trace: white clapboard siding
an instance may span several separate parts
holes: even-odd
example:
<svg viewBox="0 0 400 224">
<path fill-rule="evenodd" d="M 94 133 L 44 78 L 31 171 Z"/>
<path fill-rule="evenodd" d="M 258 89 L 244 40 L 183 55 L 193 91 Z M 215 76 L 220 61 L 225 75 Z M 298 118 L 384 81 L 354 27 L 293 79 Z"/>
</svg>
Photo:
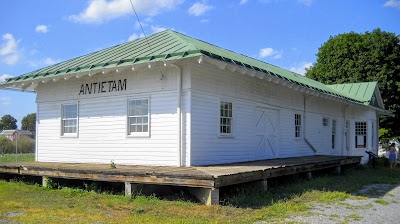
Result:
<svg viewBox="0 0 400 224">
<path fill-rule="evenodd" d="M 365 151 L 377 149 L 377 116 L 375 111 L 364 107 L 306 94 L 263 80 L 227 70 L 206 63 L 200 64 L 187 61 L 182 64 L 181 121 L 181 162 L 183 166 L 205 165 L 247 161 L 269 158 L 281 158 L 314 155 L 353 155 L 366 156 Z M 178 70 L 171 67 L 163 68 L 163 78 L 158 69 L 144 69 L 133 72 L 128 68 L 117 74 L 97 75 L 90 78 L 86 76 L 79 79 L 73 78 L 44 84 L 40 83 L 37 89 L 38 115 L 38 161 L 49 162 L 108 163 L 112 160 L 118 164 L 158 165 L 179 166 L 178 127 L 177 108 L 178 104 L 177 79 Z M 133 137 L 127 135 L 127 103 L 129 99 L 150 99 L 150 137 Z M 79 103 L 79 136 L 75 138 L 60 137 L 61 119 L 61 105 L 67 103 Z M 127 87 L 126 91 L 78 95 L 82 84 L 126 79 Z M 229 137 L 219 135 L 219 105 L 221 100 L 233 102 L 233 134 Z M 355 123 L 359 121 L 368 121 L 368 142 L 366 148 L 355 148 Z M 295 138 L 295 114 L 302 115 L 302 131 L 300 137 Z M 345 149 L 346 141 L 344 137 L 346 119 L 350 122 L 349 150 Z M 332 149 L 332 119 L 336 120 L 336 135 L 335 148 Z M 329 118 L 329 126 L 323 127 L 322 118 Z M 260 120 L 273 117 L 274 121 L 265 120 L 258 126 Z M 313 146 L 318 152 L 312 151 Z"/>
<path fill-rule="evenodd" d="M 235 100 L 233 102 L 235 110 L 234 111 L 233 123 L 234 129 L 233 137 L 221 137 L 218 135 L 219 131 L 219 120 L 218 97 L 198 92 L 192 92 L 192 124 L 191 155 L 192 165 L 200 165 L 254 160 L 254 142 L 255 138 L 254 131 L 250 127 L 254 122 L 242 123 L 243 118 L 246 117 L 252 113 L 251 108 L 244 102 Z"/>
<path fill-rule="evenodd" d="M 191 102 L 192 110 L 191 155 L 192 165 L 200 165 L 254 160 L 259 159 L 256 155 L 257 145 L 263 136 L 257 132 L 255 117 L 259 115 L 259 111 L 271 109 L 278 112 L 278 138 L 279 146 L 275 156 L 278 158 L 314 155 L 358 155 L 365 156 L 365 149 L 355 149 L 354 144 L 354 122 L 359 121 L 376 122 L 376 112 L 360 106 L 350 105 L 324 98 L 308 95 L 271 83 L 266 83 L 255 78 L 210 66 L 192 65 L 192 93 Z M 229 100 L 234 103 L 233 138 L 223 138 L 218 135 L 219 129 L 219 100 Z M 350 131 L 350 150 L 345 150 L 345 140 L 344 136 L 346 120 L 350 120 L 353 125 Z M 295 114 L 300 114 L 302 118 L 302 135 L 299 139 L 295 137 Z M 335 146 L 332 150 L 332 120 L 336 120 L 336 127 Z M 329 118 L 329 126 L 323 127 L 322 118 Z M 306 143 L 305 138 L 317 150 L 316 152 Z"/>
<path fill-rule="evenodd" d="M 153 71 L 145 71 L 146 75 L 134 74 L 129 74 L 132 78 L 122 75 L 104 77 L 105 80 L 127 78 L 129 91 L 117 94 L 97 95 L 88 95 L 77 97 L 76 87 L 89 80 L 82 79 L 61 83 L 56 83 L 59 87 L 59 93 L 53 90 L 54 86 L 39 88 L 38 95 L 38 126 L 38 161 L 45 162 L 97 163 L 109 163 L 113 161 L 118 164 L 159 165 L 177 166 L 177 108 L 176 75 L 172 74 L 164 74 L 170 76 L 166 82 L 160 81 L 160 75 Z M 129 99 L 149 99 L 150 106 L 150 137 L 135 137 L 127 135 L 127 104 Z M 66 103 L 76 103 L 77 101 L 79 106 L 79 130 L 78 137 L 72 138 L 60 136 L 61 120 L 61 104 Z M 65 92 L 67 88 L 75 89 L 74 93 Z M 49 93 L 56 94 L 52 96 L 46 95 L 49 88 Z M 67 97 L 68 93 L 76 97 Z"/>
</svg>

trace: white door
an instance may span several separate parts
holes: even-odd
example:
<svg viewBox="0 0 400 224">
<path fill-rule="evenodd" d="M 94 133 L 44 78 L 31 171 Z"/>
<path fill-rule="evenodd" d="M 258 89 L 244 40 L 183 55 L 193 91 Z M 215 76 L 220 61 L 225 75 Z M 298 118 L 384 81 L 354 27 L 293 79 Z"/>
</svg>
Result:
<svg viewBox="0 0 400 224">
<path fill-rule="evenodd" d="M 279 155 L 278 148 L 279 150 L 278 133 L 279 128 L 278 127 L 279 121 L 278 112 L 277 110 L 263 109 L 257 109 L 256 118 L 257 118 L 256 129 L 256 133 L 257 137 L 255 159 L 260 160 L 258 159 L 263 159 L 278 158 Z"/>
</svg>

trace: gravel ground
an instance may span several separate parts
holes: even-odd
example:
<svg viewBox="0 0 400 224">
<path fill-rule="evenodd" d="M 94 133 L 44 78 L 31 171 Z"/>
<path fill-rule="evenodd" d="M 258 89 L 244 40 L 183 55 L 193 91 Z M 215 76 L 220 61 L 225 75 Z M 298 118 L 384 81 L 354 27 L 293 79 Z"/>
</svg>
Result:
<svg viewBox="0 0 400 224">
<path fill-rule="evenodd" d="M 348 200 L 331 203 L 318 203 L 314 204 L 313 208 L 304 214 L 297 216 L 293 216 L 284 220 L 284 222 L 301 223 L 329 224 L 342 223 L 363 223 L 361 224 L 369 223 L 373 224 L 380 223 L 400 223 L 400 185 L 376 184 L 365 187 L 357 193 L 363 196 L 367 196 L 369 199 L 355 200 Z"/>
</svg>

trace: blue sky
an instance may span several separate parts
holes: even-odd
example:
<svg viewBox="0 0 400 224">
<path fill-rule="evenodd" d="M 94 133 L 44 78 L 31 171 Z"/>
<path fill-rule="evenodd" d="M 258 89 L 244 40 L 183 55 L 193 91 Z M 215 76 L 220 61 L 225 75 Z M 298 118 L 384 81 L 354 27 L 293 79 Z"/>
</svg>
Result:
<svg viewBox="0 0 400 224">
<path fill-rule="evenodd" d="M 384 31 L 400 34 L 400 0 L 376 0 L 372 1 L 358 0 L 217 0 L 132 0 L 143 26 L 146 36 L 168 28 L 201 40 L 250 56 L 304 75 L 305 69 L 315 63 L 317 50 L 331 36 L 352 31 L 359 32 L 371 31 L 376 28 L 380 28 Z M 21 75 L 50 65 L 128 41 L 143 36 L 142 32 L 128 0 L 92 0 L 88 1 L 50 0 L 27 1 L 23 0 L 6 0 L 1 2 L 0 27 L 0 82 L 9 77 Z M 0 116 L 10 114 L 18 120 L 19 127 L 23 116 L 36 111 L 35 94 L 0 90 Z"/>
</svg>

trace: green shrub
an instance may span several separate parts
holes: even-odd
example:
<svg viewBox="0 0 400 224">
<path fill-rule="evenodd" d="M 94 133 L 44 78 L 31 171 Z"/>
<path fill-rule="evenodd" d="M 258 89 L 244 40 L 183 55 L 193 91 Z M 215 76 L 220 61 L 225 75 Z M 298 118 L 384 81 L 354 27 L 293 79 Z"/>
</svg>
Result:
<svg viewBox="0 0 400 224">
<path fill-rule="evenodd" d="M 18 140 L 18 153 L 34 153 L 35 151 L 35 140 L 25 136 L 21 136 Z M 4 136 L 0 136 L 0 153 L 3 154 L 12 154 L 16 153 L 16 144 L 17 142 L 12 141 Z"/>
</svg>

